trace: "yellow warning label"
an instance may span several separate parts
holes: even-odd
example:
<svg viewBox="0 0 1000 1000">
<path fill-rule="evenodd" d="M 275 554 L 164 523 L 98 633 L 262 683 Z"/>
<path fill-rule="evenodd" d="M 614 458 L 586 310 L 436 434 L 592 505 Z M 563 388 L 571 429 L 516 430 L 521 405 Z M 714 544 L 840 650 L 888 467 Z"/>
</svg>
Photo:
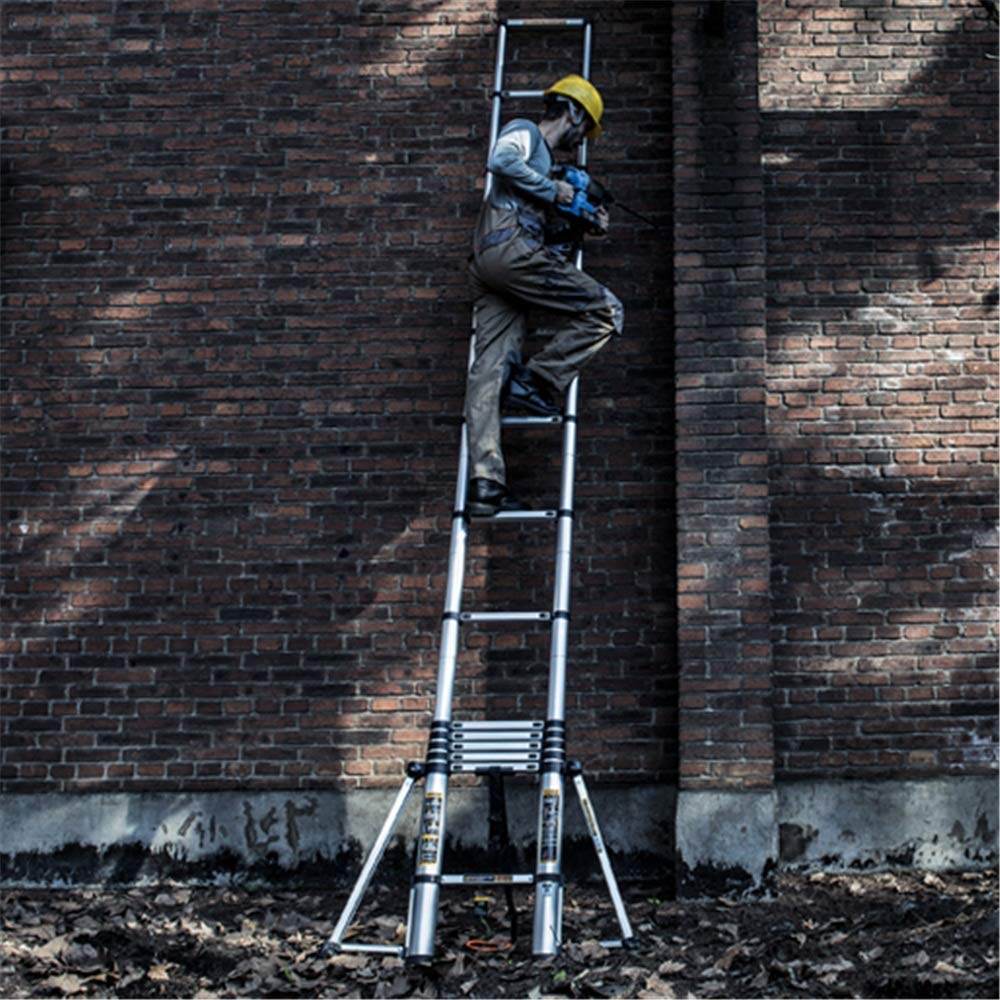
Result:
<svg viewBox="0 0 1000 1000">
<path fill-rule="evenodd" d="M 560 803 L 560 792 L 556 789 L 546 789 L 542 795 L 541 838 L 539 846 L 539 858 L 542 863 L 556 863 L 559 858 L 559 846 L 560 834 L 559 825 Z"/>
<path fill-rule="evenodd" d="M 419 865 L 424 866 L 433 866 L 437 863 L 439 839 L 437 836 L 422 836 L 420 839 L 420 847 L 418 861 Z"/>
<path fill-rule="evenodd" d="M 418 855 L 418 865 L 423 867 L 427 866 L 432 867 L 438 863 L 444 797 L 442 793 L 430 792 L 425 796 L 421 821 Z"/>
</svg>

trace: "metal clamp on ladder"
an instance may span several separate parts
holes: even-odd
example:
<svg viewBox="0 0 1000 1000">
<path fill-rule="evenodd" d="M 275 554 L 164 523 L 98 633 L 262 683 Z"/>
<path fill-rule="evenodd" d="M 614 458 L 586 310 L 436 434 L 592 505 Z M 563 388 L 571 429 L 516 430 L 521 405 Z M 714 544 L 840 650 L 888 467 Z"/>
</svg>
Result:
<svg viewBox="0 0 1000 1000">
<path fill-rule="evenodd" d="M 565 691 L 569 619 L 578 390 L 578 377 L 567 389 L 564 413 L 559 417 L 507 417 L 502 422 L 508 426 L 545 424 L 562 427 L 562 463 L 559 505 L 555 510 L 502 512 L 476 522 L 533 521 L 556 523 L 555 575 L 552 611 L 466 612 L 461 607 L 465 571 L 467 538 L 472 519 L 465 513 L 469 458 L 465 431 L 461 441 L 440 646 L 434 714 L 425 762 L 412 764 L 326 946 L 327 950 L 396 955 L 416 963 L 432 961 L 441 886 L 493 884 L 536 887 L 532 950 L 539 957 L 556 955 L 562 944 L 563 877 L 563 818 L 567 776 L 572 777 L 589 836 L 593 842 L 621 931 L 621 939 L 601 942 L 607 946 L 631 946 L 635 940 L 580 767 L 566 762 Z M 516 621 L 549 623 L 551 630 L 546 720 L 452 720 L 452 707 L 460 628 L 464 625 Z M 494 826 L 493 794 L 505 774 L 538 774 L 539 794 L 535 873 L 446 874 L 443 870 L 449 776 L 454 773 L 478 773 L 491 778 L 491 831 Z M 416 781 L 425 781 L 407 920 L 405 946 L 344 940 Z M 490 150 L 498 138 L 503 99 L 542 98 L 544 90 L 513 91 L 504 88 L 507 33 L 514 29 L 580 29 L 583 34 L 582 77 L 589 78 L 593 27 L 586 19 L 509 19 L 499 27 L 490 130 Z M 579 166 L 586 166 L 586 142 L 579 153 Z M 582 268 L 582 250 L 578 250 L 575 263 Z M 484 198 L 489 194 L 491 178 L 488 173 Z M 474 338 L 468 364 L 474 360 Z"/>
</svg>

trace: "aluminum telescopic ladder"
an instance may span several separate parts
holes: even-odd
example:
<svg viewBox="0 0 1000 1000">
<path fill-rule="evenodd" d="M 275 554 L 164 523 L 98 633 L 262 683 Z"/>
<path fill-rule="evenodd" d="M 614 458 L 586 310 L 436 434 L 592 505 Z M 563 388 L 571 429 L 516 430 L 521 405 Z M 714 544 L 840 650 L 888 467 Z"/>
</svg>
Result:
<svg viewBox="0 0 1000 1000">
<path fill-rule="evenodd" d="M 471 518 L 466 509 L 469 461 L 466 432 L 462 432 L 450 547 L 434 713 L 425 762 L 408 764 L 406 776 L 325 948 L 329 952 L 365 952 L 397 956 L 414 963 L 432 962 L 441 886 L 454 885 L 535 886 L 533 953 L 539 957 L 556 955 L 562 943 L 563 877 L 563 818 L 567 776 L 571 776 L 621 930 L 621 939 L 602 942 L 607 947 L 630 947 L 635 940 L 579 764 L 567 761 L 565 733 L 565 686 L 569 619 L 578 388 L 578 377 L 568 387 L 563 416 L 503 418 L 503 425 L 557 425 L 562 427 L 562 463 L 559 508 L 555 510 L 504 511 L 487 518 Z M 545 720 L 459 721 L 451 717 L 460 628 L 467 624 L 487 625 L 496 622 L 544 622 L 551 626 L 547 711 Z M 490 776 L 492 798 L 496 776 L 515 773 L 536 774 L 540 784 L 535 873 L 448 874 L 443 871 L 449 775 L 469 772 Z M 554 522 L 557 533 L 552 611 L 469 612 L 462 609 L 467 537 L 472 522 Z M 425 781 L 404 946 L 344 940 L 417 780 Z M 510 19 L 499 25 L 490 129 L 490 150 L 499 136 L 502 101 L 542 98 L 543 90 L 505 90 L 504 77 L 508 31 L 575 29 L 583 32 L 582 77 L 589 78 L 593 26 L 585 19 Z M 586 165 L 586 142 L 580 149 L 578 165 Z M 483 198 L 489 197 L 492 179 L 488 172 Z M 474 336 L 469 355 L 470 367 L 476 354 Z M 578 249 L 575 264 L 582 268 L 582 251 Z"/>
</svg>

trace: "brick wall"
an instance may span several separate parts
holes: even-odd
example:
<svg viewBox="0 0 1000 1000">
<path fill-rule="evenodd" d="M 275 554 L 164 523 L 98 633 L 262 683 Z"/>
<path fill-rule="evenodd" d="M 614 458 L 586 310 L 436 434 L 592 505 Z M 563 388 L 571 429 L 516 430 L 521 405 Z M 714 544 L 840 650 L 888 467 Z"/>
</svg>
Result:
<svg viewBox="0 0 1000 1000">
<path fill-rule="evenodd" d="M 3 777 L 8 791 L 327 787 L 396 782 L 406 759 L 422 755 L 434 673 L 470 316 L 463 266 L 481 188 L 495 41 L 496 5 L 467 0 L 437 2 L 209 0 L 115 2 L 4 4 L 4 366 L 5 387 Z M 608 132 L 591 161 L 623 200 L 666 224 L 659 234 L 622 221 L 615 239 L 590 256 L 591 267 L 626 301 L 629 334 L 584 382 L 570 712 L 575 751 L 606 778 L 666 779 L 674 766 L 672 487 L 669 205 L 669 19 L 657 3 L 604 3 L 595 13 L 595 74 L 608 102 Z M 534 711 L 547 666 L 546 636 L 470 635 L 462 655 L 461 710 Z M 491 607 L 522 600 L 546 607 L 551 547 L 506 529 L 476 540 L 469 577 Z M 547 440 L 531 434 L 509 446 L 513 475 L 540 501 L 551 485 Z M 523 68 L 562 74 L 568 52 L 545 40 L 514 48 Z"/>
<path fill-rule="evenodd" d="M 757 78 L 756 9 L 754 5 L 681 3 L 674 6 L 674 103 L 677 461 L 680 705 L 680 784 L 682 788 L 769 788 L 773 779 L 769 597 L 767 442 L 765 431 L 765 269 Z"/>
<path fill-rule="evenodd" d="M 432 695 L 468 337 L 465 254 L 481 191 L 497 16 L 567 12 L 565 3 L 381 0 L 66 2 L 4 4 L 3 265 L 4 492 L 3 779 L 8 791 L 292 788 L 395 784 L 406 759 L 421 755 Z M 687 786 L 764 787 L 777 778 L 980 773 L 995 759 L 995 233 L 996 42 L 981 4 L 928 0 L 804 2 L 662 4 L 619 1 L 585 5 L 596 24 L 593 76 L 607 99 L 607 129 L 590 162 L 621 200 L 662 223 L 656 233 L 618 212 L 614 238 L 588 253 L 588 267 L 625 300 L 627 332 L 583 379 L 569 701 L 571 749 L 605 780 L 674 781 L 684 761 Z M 468 633 L 457 694 L 462 712 L 536 713 L 546 670 L 547 634 Z M 489 607 L 547 605 L 551 542 L 506 526 L 472 540 L 469 596 Z M 514 483 L 539 504 L 555 489 L 550 440 L 533 430 L 507 444 Z M 512 43 L 514 81 L 533 84 L 576 67 L 576 45 L 547 36 Z"/>
<path fill-rule="evenodd" d="M 777 765 L 783 776 L 975 773 L 995 764 L 996 710 L 996 202 L 997 93 L 996 30 L 981 3 L 926 0 L 883 2 L 768 0 L 760 5 L 760 72 L 767 229 L 768 353 L 773 632 Z"/>
</svg>

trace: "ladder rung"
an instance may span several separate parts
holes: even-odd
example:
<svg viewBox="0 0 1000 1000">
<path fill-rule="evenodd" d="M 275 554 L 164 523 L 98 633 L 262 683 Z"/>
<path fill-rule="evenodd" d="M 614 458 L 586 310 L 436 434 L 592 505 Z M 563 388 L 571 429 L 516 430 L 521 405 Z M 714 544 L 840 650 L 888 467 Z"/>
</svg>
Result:
<svg viewBox="0 0 1000 1000">
<path fill-rule="evenodd" d="M 471 748 L 486 743 L 498 742 L 507 744 L 518 743 L 533 747 L 541 745 L 543 734 L 541 730 L 501 730 L 497 729 L 466 732 L 457 729 L 452 736 L 452 740 L 455 745 L 467 745 Z"/>
<path fill-rule="evenodd" d="M 471 763 L 463 761 L 453 761 L 450 765 L 450 773 L 486 773 L 497 771 L 516 773 L 533 773 L 539 771 L 540 765 L 538 761 L 522 762 L 497 762 Z"/>
<path fill-rule="evenodd" d="M 517 743 L 532 747 L 540 746 L 543 739 L 543 734 L 541 730 L 486 730 L 466 732 L 457 729 L 451 737 L 455 745 L 467 745 L 471 748 L 488 743 L 501 743 L 506 744 Z"/>
<path fill-rule="evenodd" d="M 576 27 L 583 27 L 587 22 L 581 18 L 562 19 L 556 18 L 528 18 L 526 19 L 509 19 L 504 22 L 508 27 L 551 28 Z"/>
<path fill-rule="evenodd" d="M 505 426 L 547 425 L 561 425 L 563 422 L 563 416 L 507 416 L 502 418 L 501 423 Z"/>
<path fill-rule="evenodd" d="M 475 519 L 480 520 L 503 521 L 522 521 L 545 520 L 554 520 L 557 516 L 557 510 L 526 510 L 522 511 L 502 511 L 492 515 L 470 515 Z"/>
<path fill-rule="evenodd" d="M 504 622 L 527 621 L 549 621 L 552 617 L 551 612 L 535 611 L 525 611 L 521 612 L 509 611 L 507 612 L 464 612 L 460 613 L 460 620 L 468 622 Z"/>
<path fill-rule="evenodd" d="M 533 99 L 545 96 L 545 90 L 502 90 L 499 95 L 505 99 Z"/>
<path fill-rule="evenodd" d="M 515 750 L 530 754 L 530 759 L 535 759 L 542 748 L 541 740 L 530 741 L 526 742 L 522 740 L 510 740 L 508 741 L 473 741 L 463 742 L 455 741 L 452 750 L 453 757 L 457 760 L 462 759 L 472 759 L 472 754 L 485 754 L 490 752 L 507 753 L 515 751 Z"/>
<path fill-rule="evenodd" d="M 472 873 L 468 874 L 441 874 L 441 885 L 485 885 L 494 884 L 517 885 L 534 885 L 535 878 L 533 874 L 505 874 Z"/>
<path fill-rule="evenodd" d="M 542 754 L 541 750 L 535 751 L 526 750 L 518 754 L 512 750 L 508 753 L 494 750 L 480 753 L 469 750 L 453 750 L 450 758 L 457 764 L 476 764 L 488 766 L 492 764 L 519 764 L 537 760 Z"/>
<path fill-rule="evenodd" d="M 461 720 L 452 722 L 452 730 L 458 730 L 462 729 L 469 730 L 523 730 L 527 729 L 540 731 L 544 729 L 544 722 L 537 720 Z"/>
</svg>

